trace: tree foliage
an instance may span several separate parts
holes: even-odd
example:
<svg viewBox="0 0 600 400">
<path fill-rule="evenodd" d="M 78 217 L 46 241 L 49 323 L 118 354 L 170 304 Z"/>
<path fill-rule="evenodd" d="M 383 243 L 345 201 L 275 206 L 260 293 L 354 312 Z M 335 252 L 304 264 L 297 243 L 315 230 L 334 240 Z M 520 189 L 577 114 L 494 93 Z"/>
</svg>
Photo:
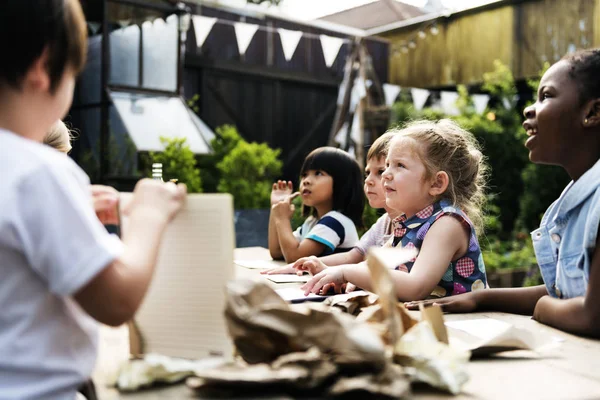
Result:
<svg viewBox="0 0 600 400">
<path fill-rule="evenodd" d="M 165 151 L 150 154 L 153 163 L 162 163 L 163 167 L 163 176 L 165 181 L 172 179 L 176 179 L 180 182 L 186 184 L 189 193 L 197 193 L 202 192 L 202 184 L 200 174 L 194 154 L 187 144 L 185 138 L 173 138 L 161 137 L 160 140 L 165 147 Z"/>
</svg>

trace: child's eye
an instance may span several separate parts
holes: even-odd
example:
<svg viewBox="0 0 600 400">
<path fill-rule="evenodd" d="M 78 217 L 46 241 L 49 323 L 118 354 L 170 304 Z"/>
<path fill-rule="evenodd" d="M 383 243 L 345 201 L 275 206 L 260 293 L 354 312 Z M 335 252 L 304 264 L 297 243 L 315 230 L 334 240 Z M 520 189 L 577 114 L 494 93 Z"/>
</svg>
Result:
<svg viewBox="0 0 600 400">
<path fill-rule="evenodd" d="M 385 170 L 384 169 L 380 169 L 377 171 L 377 175 L 380 176 L 384 173 Z"/>
<path fill-rule="evenodd" d="M 540 97 L 542 99 L 540 100 L 544 100 L 547 99 L 551 97 L 549 93 L 545 92 L 543 93 L 542 93 Z"/>
<path fill-rule="evenodd" d="M 316 177 L 317 176 L 323 175 L 322 171 L 317 170 L 315 173 Z"/>
<path fill-rule="evenodd" d="M 397 167 L 401 168 L 405 168 L 404 164 L 400 163 L 399 164 L 398 162 Z"/>
</svg>

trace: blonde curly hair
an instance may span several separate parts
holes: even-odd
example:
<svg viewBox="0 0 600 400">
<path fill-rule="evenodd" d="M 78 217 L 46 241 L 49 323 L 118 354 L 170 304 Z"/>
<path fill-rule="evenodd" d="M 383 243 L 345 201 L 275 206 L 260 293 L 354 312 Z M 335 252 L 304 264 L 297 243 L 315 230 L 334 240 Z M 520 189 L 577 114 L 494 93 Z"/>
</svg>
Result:
<svg viewBox="0 0 600 400">
<path fill-rule="evenodd" d="M 59 151 L 65 153 L 69 153 L 72 148 L 71 143 L 72 136 L 71 132 L 68 128 L 63 121 L 59 120 L 53 124 L 43 141 L 43 143 L 52 147 Z"/>
<path fill-rule="evenodd" d="M 462 128 L 454 121 L 447 119 L 436 121 L 416 121 L 408 123 L 400 129 L 395 129 L 397 135 L 394 140 L 406 137 L 415 140 L 415 152 L 424 164 L 426 171 L 425 179 L 429 179 L 440 171 L 444 171 L 448 174 L 449 180 L 448 188 L 442 196 L 464 211 L 472 221 L 479 236 L 483 233 L 484 224 L 483 211 L 486 200 L 485 191 L 488 173 L 488 168 L 478 143 L 472 133 Z"/>
</svg>

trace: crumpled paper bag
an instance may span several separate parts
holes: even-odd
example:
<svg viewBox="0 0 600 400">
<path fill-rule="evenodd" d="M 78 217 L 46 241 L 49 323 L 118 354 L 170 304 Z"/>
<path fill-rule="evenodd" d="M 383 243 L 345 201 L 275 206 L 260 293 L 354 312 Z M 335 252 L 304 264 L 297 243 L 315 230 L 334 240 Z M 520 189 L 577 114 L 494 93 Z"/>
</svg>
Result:
<svg viewBox="0 0 600 400">
<path fill-rule="evenodd" d="M 133 391 L 150 386 L 156 383 L 173 383 L 181 381 L 201 370 L 216 367 L 225 363 L 225 360 L 221 358 L 210 358 L 194 361 L 183 359 L 169 357 L 157 354 L 150 353 L 141 358 L 130 360 L 121 367 L 119 371 L 116 383 L 117 388 L 121 391 Z"/>
<path fill-rule="evenodd" d="M 228 297 L 225 313 L 229 332 L 238 353 L 248 364 L 270 363 L 285 354 L 306 351 L 312 347 L 316 347 L 323 353 L 330 355 L 333 362 L 338 365 L 381 369 L 386 362 L 385 347 L 380 337 L 367 324 L 357 321 L 351 315 L 330 312 L 330 308 L 320 304 L 305 304 L 289 305 L 274 292 L 267 284 L 262 282 L 240 280 L 230 282 L 227 287 Z"/>
<path fill-rule="evenodd" d="M 411 376 L 414 380 L 424 382 L 438 388 L 457 394 L 468 379 L 467 364 L 470 357 L 470 352 L 451 348 L 448 344 L 447 333 L 443 324 L 443 319 L 440 308 L 436 306 L 425 312 L 420 310 L 425 320 L 413 326 L 408 326 L 414 322 L 402 305 L 399 306 L 388 264 L 392 263 L 398 265 L 413 257 L 407 249 L 398 249 L 394 254 L 394 249 L 370 249 L 367 261 L 375 290 L 379 297 L 381 307 L 382 319 L 388 321 L 388 339 L 393 349 L 395 361 L 402 365 L 410 368 Z"/>
<path fill-rule="evenodd" d="M 301 390 L 312 389 L 322 385 L 324 381 L 336 374 L 338 370 L 336 366 L 327 355 L 321 353 L 318 348 L 314 347 L 305 352 L 282 355 L 270 364 L 263 363 L 259 364 L 247 364 L 243 362 L 232 362 L 213 369 L 197 372 L 195 377 L 187 380 L 187 385 L 198 392 L 226 394 L 228 392 L 240 393 L 240 389 L 253 390 L 265 387 L 283 387 Z"/>
</svg>

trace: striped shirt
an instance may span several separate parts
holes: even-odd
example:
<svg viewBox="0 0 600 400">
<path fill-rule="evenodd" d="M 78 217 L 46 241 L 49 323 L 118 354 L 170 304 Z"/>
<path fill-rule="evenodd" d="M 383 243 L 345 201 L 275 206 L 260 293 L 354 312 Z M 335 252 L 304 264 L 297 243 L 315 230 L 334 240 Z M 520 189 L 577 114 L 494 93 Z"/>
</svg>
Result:
<svg viewBox="0 0 600 400">
<path fill-rule="evenodd" d="M 355 225 L 350 218 L 337 211 L 330 211 L 317 220 L 317 218 L 311 216 L 293 233 L 297 240 L 301 241 L 305 239 L 311 239 L 326 246 L 323 253 L 317 256 L 323 256 L 335 253 L 349 251 L 358 244 L 359 240 L 357 231 Z"/>
</svg>

